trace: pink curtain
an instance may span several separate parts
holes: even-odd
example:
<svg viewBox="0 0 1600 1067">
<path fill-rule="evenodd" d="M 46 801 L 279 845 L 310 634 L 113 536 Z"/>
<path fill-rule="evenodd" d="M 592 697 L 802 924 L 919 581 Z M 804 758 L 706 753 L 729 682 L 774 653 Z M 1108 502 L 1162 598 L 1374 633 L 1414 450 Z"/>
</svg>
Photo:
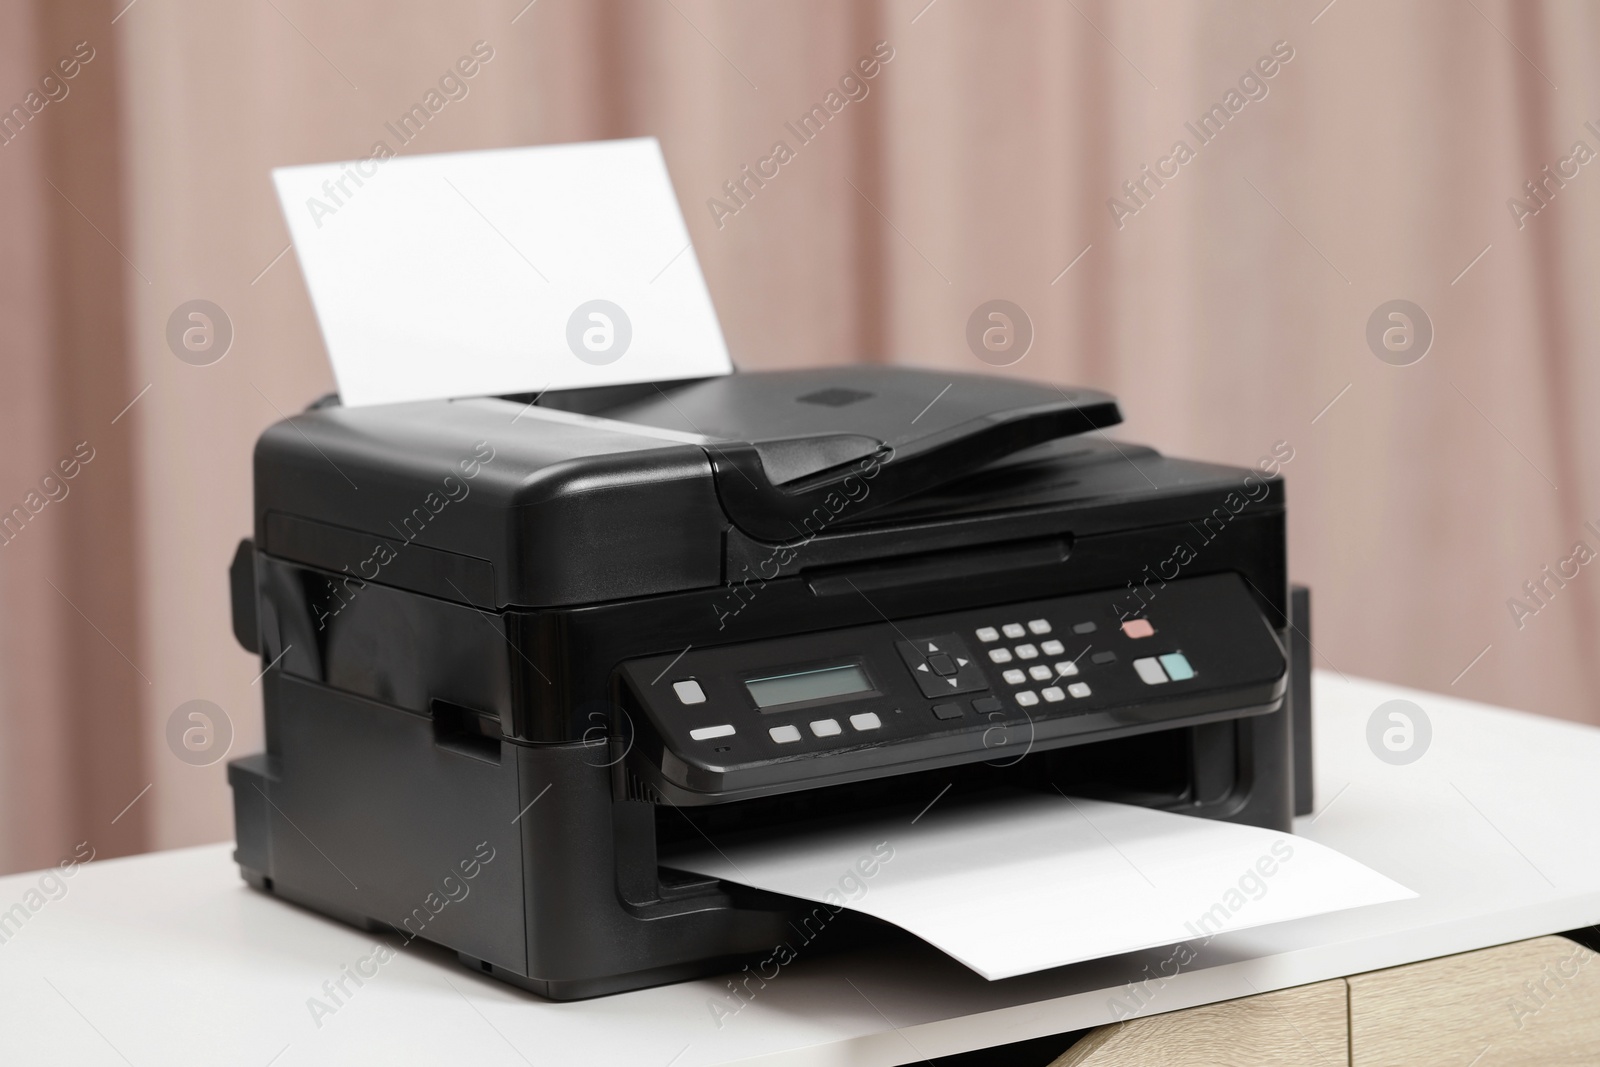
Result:
<svg viewBox="0 0 1600 1067">
<path fill-rule="evenodd" d="M 174 707 L 199 697 L 227 709 L 239 752 L 259 746 L 258 666 L 231 641 L 224 574 L 235 540 L 249 531 L 249 451 L 260 428 L 332 386 L 324 353 L 266 173 L 274 165 L 357 157 L 382 137 L 409 153 L 648 134 L 660 137 L 736 362 L 748 368 L 873 360 L 982 371 L 964 338 L 967 319 L 984 300 L 1010 299 L 1032 320 L 1033 348 L 1006 373 L 1110 389 L 1124 401 L 1126 437 L 1188 455 L 1247 465 L 1287 443 L 1293 573 L 1315 587 L 1319 665 L 1560 716 L 1597 721 L 1600 585 L 1576 545 L 1600 553 L 1593 410 L 1600 399 L 1600 365 L 1593 357 L 1600 169 L 1577 157 L 1600 151 L 1596 13 L 1583 3 L 1233 4 L 928 0 L 752 4 L 695 0 L 275 3 L 226 6 L 185 0 L 79 5 L 3 0 L 4 91 L 17 99 L 81 39 L 97 56 L 0 154 L 7 336 L 0 502 L 18 501 L 80 439 L 98 450 L 64 502 L 48 504 L 0 563 L 0 868 L 48 863 L 86 837 L 113 850 L 219 840 L 231 832 L 222 764 L 196 768 L 173 757 L 162 733 Z M 174 359 L 163 337 L 172 309 L 198 297 L 224 307 L 237 333 L 227 358 L 200 369 Z M 470 85 L 403 147 L 385 129 L 480 40 L 494 51 Z M 1396 299 L 1421 308 L 1433 338 L 1416 362 L 1368 344 L 1369 319 Z M 783 141 L 790 152 L 774 178 L 726 192 Z M 107 820 L 148 782 L 153 788 L 113 827 Z M 819 105 L 828 118 L 813 135 L 799 121 Z"/>
<path fill-rule="evenodd" d="M 6 252 L 0 264 L 0 569 L 0 869 L 59 863 L 85 840 L 101 856 L 136 850 L 147 842 L 151 807 L 132 803 L 152 781 L 144 721 L 157 667 L 140 624 L 144 530 L 138 496 L 143 456 L 133 420 L 115 418 L 136 393 L 128 306 L 133 284 L 146 284 L 126 261 L 126 165 L 117 110 L 121 58 L 108 31 L 114 10 L 98 4 L 0 4 L 0 63 L 6 112 L 0 119 L 0 231 Z"/>
</svg>

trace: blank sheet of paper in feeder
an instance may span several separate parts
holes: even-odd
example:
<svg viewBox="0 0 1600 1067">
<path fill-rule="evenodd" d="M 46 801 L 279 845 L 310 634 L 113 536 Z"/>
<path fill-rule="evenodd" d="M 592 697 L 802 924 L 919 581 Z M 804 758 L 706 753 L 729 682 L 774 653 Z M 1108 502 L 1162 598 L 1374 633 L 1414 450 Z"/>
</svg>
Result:
<svg viewBox="0 0 1600 1067">
<path fill-rule="evenodd" d="M 1307 916 L 1413 897 L 1412 891 L 1336 851 L 1292 834 L 1113 803 L 1030 794 L 968 803 L 938 802 L 913 822 L 917 813 L 741 843 L 727 841 L 662 858 L 665 865 L 800 898 L 849 907 L 907 929 L 992 980 Z"/>
<path fill-rule="evenodd" d="M 652 137 L 615 141 L 362 160 L 276 169 L 274 181 L 346 406 L 702 377 L 729 373 L 730 358 L 658 144 Z"/>
</svg>

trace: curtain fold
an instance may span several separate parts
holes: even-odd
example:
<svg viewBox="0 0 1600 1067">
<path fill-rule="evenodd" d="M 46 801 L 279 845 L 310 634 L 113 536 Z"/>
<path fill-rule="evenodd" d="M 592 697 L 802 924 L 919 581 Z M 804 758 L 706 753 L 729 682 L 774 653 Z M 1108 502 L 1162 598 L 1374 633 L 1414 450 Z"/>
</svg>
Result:
<svg viewBox="0 0 1600 1067">
<path fill-rule="evenodd" d="M 327 361 L 270 184 L 271 166 L 362 156 L 457 57 L 482 40 L 495 54 L 471 85 L 400 151 L 417 153 L 651 134 L 660 139 L 735 361 L 748 369 L 869 360 L 988 372 L 966 343 L 966 321 L 985 300 L 1012 300 L 1030 317 L 1033 347 L 1003 373 L 1112 390 L 1124 403 L 1124 436 L 1176 453 L 1249 466 L 1286 443 L 1293 575 L 1314 587 L 1319 666 L 1600 723 L 1600 577 L 1577 559 L 1579 542 L 1600 555 L 1594 419 L 1600 165 L 1571 161 L 1578 141 L 1600 154 L 1597 15 L 1583 3 L 1138 3 L 933 0 L 745 4 L 705 0 L 493 0 L 215 5 L 181 0 L 73 4 L 0 1 L 0 99 L 17 99 L 81 39 L 97 56 L 0 154 L 7 357 L 0 366 L 0 504 L 19 500 L 80 440 L 93 442 L 96 457 L 0 556 L 0 870 L 45 864 L 85 837 L 108 852 L 224 839 L 232 830 L 222 762 L 198 768 L 173 756 L 163 731 L 180 703 L 208 698 L 230 717 L 235 755 L 260 747 L 258 664 L 232 643 L 224 572 L 236 541 L 250 532 L 250 449 L 261 428 L 332 387 Z M 165 344 L 167 317 L 192 298 L 218 303 L 236 331 L 229 355 L 207 368 L 182 364 Z M 1404 367 L 1383 361 L 1368 342 L 1369 319 L 1393 299 L 1420 306 L 1434 335 L 1425 358 Z M 791 128 L 876 51 L 877 72 L 810 137 Z M 784 142 L 791 157 L 775 176 L 731 202 L 726 186 Z"/>
<path fill-rule="evenodd" d="M 130 282 L 146 285 L 126 257 L 122 122 L 117 105 L 119 56 L 112 44 L 111 5 L 89 2 L 71 5 L 6 5 L 2 12 L 6 111 L 0 148 L 0 191 L 7 251 L 0 290 L 7 353 L 0 366 L 0 668 L 0 865 L 13 869 L 58 863 L 84 841 L 101 857 L 137 851 L 146 845 L 149 807 L 133 803 L 149 783 L 143 715 L 152 670 L 138 626 L 139 558 L 144 532 L 136 503 L 139 459 L 130 422 L 115 417 L 135 397 L 126 299 Z"/>
</svg>

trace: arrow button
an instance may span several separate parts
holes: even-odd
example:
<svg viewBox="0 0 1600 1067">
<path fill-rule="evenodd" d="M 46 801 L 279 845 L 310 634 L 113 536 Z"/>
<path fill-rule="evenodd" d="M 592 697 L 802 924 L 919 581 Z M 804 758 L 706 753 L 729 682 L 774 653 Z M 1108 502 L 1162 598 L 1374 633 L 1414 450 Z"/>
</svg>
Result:
<svg viewBox="0 0 1600 1067">
<path fill-rule="evenodd" d="M 933 637 L 924 636 L 896 641 L 896 649 L 925 697 L 943 699 L 948 695 L 982 691 L 990 688 L 987 676 L 981 666 L 971 658 L 971 653 L 959 635 L 941 635 Z"/>
</svg>

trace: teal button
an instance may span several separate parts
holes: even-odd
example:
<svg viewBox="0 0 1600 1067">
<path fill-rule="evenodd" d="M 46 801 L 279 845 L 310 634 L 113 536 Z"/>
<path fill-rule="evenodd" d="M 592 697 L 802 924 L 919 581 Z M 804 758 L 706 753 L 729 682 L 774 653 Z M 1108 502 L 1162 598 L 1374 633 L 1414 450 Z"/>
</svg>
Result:
<svg viewBox="0 0 1600 1067">
<path fill-rule="evenodd" d="M 1181 653 L 1171 653 L 1159 656 L 1159 661 L 1171 680 L 1176 681 L 1188 680 L 1194 677 L 1195 673 L 1185 656 Z"/>
</svg>

